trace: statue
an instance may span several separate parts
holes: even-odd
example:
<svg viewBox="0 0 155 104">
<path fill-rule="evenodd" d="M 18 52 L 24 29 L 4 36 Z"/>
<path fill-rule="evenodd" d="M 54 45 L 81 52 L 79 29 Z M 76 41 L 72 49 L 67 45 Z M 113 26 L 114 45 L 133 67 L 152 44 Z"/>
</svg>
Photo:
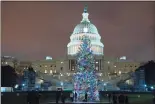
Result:
<svg viewBox="0 0 155 104">
<path fill-rule="evenodd" d="M 88 7 L 86 4 L 84 8 L 84 13 L 87 13 Z"/>
</svg>

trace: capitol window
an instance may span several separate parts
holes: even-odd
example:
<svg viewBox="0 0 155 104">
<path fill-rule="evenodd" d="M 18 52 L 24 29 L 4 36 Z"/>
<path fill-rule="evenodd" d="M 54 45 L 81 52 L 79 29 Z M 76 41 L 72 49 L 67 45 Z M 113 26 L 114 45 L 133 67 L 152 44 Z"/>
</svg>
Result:
<svg viewBox="0 0 155 104">
<path fill-rule="evenodd" d="M 61 67 L 61 72 L 63 69 L 63 67 Z"/>
<path fill-rule="evenodd" d="M 50 70 L 50 73 L 52 73 L 52 70 Z"/>
<path fill-rule="evenodd" d="M 96 67 L 96 70 L 98 70 L 98 67 Z"/>
<path fill-rule="evenodd" d="M 88 28 L 85 27 L 83 30 L 85 33 L 88 32 Z"/>
</svg>

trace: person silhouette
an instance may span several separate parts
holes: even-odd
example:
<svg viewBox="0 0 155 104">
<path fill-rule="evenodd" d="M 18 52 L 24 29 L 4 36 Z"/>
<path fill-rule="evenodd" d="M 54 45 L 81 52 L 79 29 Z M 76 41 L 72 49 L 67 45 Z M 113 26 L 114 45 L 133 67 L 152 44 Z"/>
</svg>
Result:
<svg viewBox="0 0 155 104">
<path fill-rule="evenodd" d="M 125 96 L 122 94 L 120 94 L 118 100 L 119 100 L 119 104 L 124 104 L 125 100 Z"/>
<path fill-rule="evenodd" d="M 35 95 L 35 103 L 38 104 L 39 104 L 40 95 L 36 90 L 34 97 Z"/>
<path fill-rule="evenodd" d="M 126 96 L 125 94 L 125 104 L 128 104 L 129 103 L 128 98 L 127 94 Z"/>
<path fill-rule="evenodd" d="M 110 103 L 111 101 L 111 94 L 108 94 L 108 97 Z"/>
<path fill-rule="evenodd" d="M 27 104 L 36 104 L 37 103 L 36 100 L 36 92 L 34 91 L 28 91 L 27 98 Z"/>
<path fill-rule="evenodd" d="M 73 102 L 74 96 L 72 91 L 70 94 L 71 101 Z"/>
<path fill-rule="evenodd" d="M 113 101 L 113 104 L 117 104 L 117 95 L 113 94 L 113 99 L 112 97 Z"/>
<path fill-rule="evenodd" d="M 85 92 L 85 100 L 87 103 L 87 96 L 88 98 L 87 92 Z"/>
<path fill-rule="evenodd" d="M 61 96 L 61 91 L 57 90 L 59 91 L 56 91 L 56 104 L 58 104 L 60 96 Z"/>
<path fill-rule="evenodd" d="M 64 92 L 61 92 L 61 100 L 63 104 L 65 104 L 65 97 Z"/>
<path fill-rule="evenodd" d="M 75 101 L 77 101 L 77 93 L 76 92 L 74 93 Z"/>
</svg>

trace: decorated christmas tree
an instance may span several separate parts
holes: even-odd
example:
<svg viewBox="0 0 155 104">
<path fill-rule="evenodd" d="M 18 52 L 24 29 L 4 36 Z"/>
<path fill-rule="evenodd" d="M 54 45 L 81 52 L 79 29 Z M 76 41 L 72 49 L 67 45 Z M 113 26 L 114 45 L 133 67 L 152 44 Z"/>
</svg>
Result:
<svg viewBox="0 0 155 104">
<path fill-rule="evenodd" d="M 74 76 L 74 90 L 77 94 L 77 98 L 79 101 L 83 101 L 85 96 L 85 93 L 89 94 L 88 95 L 88 101 L 99 101 L 99 94 L 97 86 L 98 82 L 96 81 L 98 81 L 95 70 L 95 62 L 92 50 L 91 49 L 91 43 L 89 37 L 84 35 L 82 39 L 82 42 L 79 48 L 79 52 L 77 54 L 77 72 Z"/>
</svg>

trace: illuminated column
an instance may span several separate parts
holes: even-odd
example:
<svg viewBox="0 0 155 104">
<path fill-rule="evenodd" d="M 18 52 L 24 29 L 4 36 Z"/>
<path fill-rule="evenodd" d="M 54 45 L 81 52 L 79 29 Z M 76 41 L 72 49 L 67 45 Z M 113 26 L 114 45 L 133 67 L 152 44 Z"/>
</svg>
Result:
<svg viewBox="0 0 155 104">
<path fill-rule="evenodd" d="M 76 47 L 76 54 L 78 52 L 77 49 L 77 44 Z"/>
<path fill-rule="evenodd" d="M 70 55 L 71 53 L 71 46 L 70 48 Z"/>
<path fill-rule="evenodd" d="M 100 46 L 98 46 L 98 54 L 100 54 Z"/>
<path fill-rule="evenodd" d="M 71 47 L 71 55 L 72 53 L 72 45 Z"/>
<path fill-rule="evenodd" d="M 91 48 L 94 52 L 94 46 L 93 46 Z"/>
<path fill-rule="evenodd" d="M 74 54 L 74 45 L 72 48 L 72 54 Z"/>
<path fill-rule="evenodd" d="M 70 66 L 71 62 L 69 59 L 69 71 L 71 68 L 71 64 Z"/>
<path fill-rule="evenodd" d="M 101 47 L 101 52 L 103 55 L 103 47 Z"/>
<path fill-rule="evenodd" d="M 97 54 L 99 54 L 99 46 L 97 46 Z"/>
<path fill-rule="evenodd" d="M 97 46 L 95 44 L 95 54 L 97 51 Z"/>
<path fill-rule="evenodd" d="M 69 47 L 69 53 L 71 53 L 71 47 Z"/>
<path fill-rule="evenodd" d="M 75 46 L 73 46 L 73 55 L 75 52 Z"/>
<path fill-rule="evenodd" d="M 96 52 L 98 55 L 98 46 L 96 46 Z"/>
<path fill-rule="evenodd" d="M 74 51 L 74 46 L 72 46 L 72 55 Z"/>
</svg>

